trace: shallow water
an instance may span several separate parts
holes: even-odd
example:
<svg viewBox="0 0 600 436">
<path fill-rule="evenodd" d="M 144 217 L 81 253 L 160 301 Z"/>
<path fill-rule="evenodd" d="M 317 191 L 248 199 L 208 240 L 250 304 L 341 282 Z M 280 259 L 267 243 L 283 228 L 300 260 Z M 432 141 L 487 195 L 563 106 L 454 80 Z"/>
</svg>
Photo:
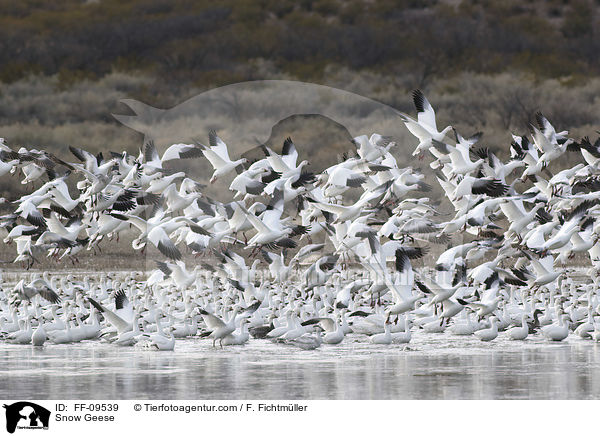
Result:
<svg viewBox="0 0 600 436">
<path fill-rule="evenodd" d="M 174 352 L 154 352 L 94 342 L 66 345 L 49 345 L 42 348 L 4 344 L 0 345 L 0 397 L 9 399 L 353 399 L 600 399 L 600 345 L 572 337 L 562 343 L 552 343 L 536 338 L 521 342 L 513 342 L 500 337 L 492 343 L 482 343 L 474 337 L 462 337 L 416 332 L 410 344 L 385 346 L 369 344 L 365 336 L 351 335 L 339 346 L 323 346 L 313 351 L 304 351 L 288 345 L 275 344 L 265 340 L 252 340 L 245 346 L 213 350 L 210 339 L 179 339 Z"/>
</svg>

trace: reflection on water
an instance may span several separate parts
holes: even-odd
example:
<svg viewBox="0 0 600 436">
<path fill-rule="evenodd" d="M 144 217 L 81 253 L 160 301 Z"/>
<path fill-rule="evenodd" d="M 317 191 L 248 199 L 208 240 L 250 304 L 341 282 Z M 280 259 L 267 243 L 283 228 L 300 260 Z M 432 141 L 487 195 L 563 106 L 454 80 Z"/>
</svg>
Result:
<svg viewBox="0 0 600 436">
<path fill-rule="evenodd" d="M 318 399 L 600 399 L 600 345 L 572 338 L 568 342 L 555 344 L 537 340 L 515 343 L 500 338 L 492 343 L 481 343 L 476 339 L 427 334 L 417 332 L 409 346 L 378 346 L 366 343 L 364 337 L 349 337 L 339 346 L 324 346 L 314 351 L 305 351 L 257 339 L 244 346 L 213 350 L 210 340 L 193 339 L 178 341 L 175 352 L 152 352 L 114 346 L 95 342 L 69 345 L 50 345 L 38 350 L 30 346 L 0 344 L 0 397 L 9 399 Z"/>
</svg>

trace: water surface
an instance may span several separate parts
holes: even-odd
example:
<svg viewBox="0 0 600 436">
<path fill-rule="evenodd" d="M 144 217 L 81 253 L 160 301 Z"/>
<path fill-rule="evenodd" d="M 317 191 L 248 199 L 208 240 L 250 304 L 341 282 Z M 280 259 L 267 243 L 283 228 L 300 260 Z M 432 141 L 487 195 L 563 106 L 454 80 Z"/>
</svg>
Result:
<svg viewBox="0 0 600 436">
<path fill-rule="evenodd" d="M 178 340 L 174 352 L 158 352 L 119 347 L 99 342 L 46 346 L 40 349 L 27 346 L 0 344 L 0 397 L 7 399 L 269 399 L 277 400 L 302 399 L 600 399 L 600 345 L 573 337 L 562 343 L 549 343 L 539 337 L 516 343 L 501 337 L 490 343 L 482 343 L 477 338 L 415 332 L 410 345 L 371 345 L 365 336 L 351 335 L 339 346 L 324 345 L 312 352 L 264 340 L 252 340 L 245 346 L 212 349 L 212 341 L 204 339 Z"/>
</svg>

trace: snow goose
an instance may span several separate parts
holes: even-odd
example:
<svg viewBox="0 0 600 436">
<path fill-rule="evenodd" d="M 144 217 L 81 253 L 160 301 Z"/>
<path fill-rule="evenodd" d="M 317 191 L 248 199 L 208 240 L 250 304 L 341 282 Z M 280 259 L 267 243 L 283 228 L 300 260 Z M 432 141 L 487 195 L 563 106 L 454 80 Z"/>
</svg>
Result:
<svg viewBox="0 0 600 436">
<path fill-rule="evenodd" d="M 209 147 L 202 145 L 203 149 L 202 152 L 214 168 L 214 172 L 210 180 L 211 184 L 215 182 L 218 178 L 226 175 L 234 171 L 239 166 L 247 162 L 247 158 L 242 158 L 233 162 L 229 156 L 227 145 L 218 136 L 215 131 L 209 131 Z"/>
<path fill-rule="evenodd" d="M 272 169 L 280 175 L 278 178 L 268 183 L 264 190 L 265 193 L 271 195 L 275 189 L 282 189 L 286 183 L 289 187 L 293 184 L 298 183 L 303 184 L 313 180 L 313 175 L 308 173 L 302 173 L 302 168 L 309 163 L 305 160 L 297 165 L 296 162 L 298 157 L 298 153 L 290 137 L 288 137 L 284 142 L 281 156 L 276 153 L 268 147 L 263 146 L 263 150 L 267 157 L 267 161 L 270 165 Z"/>
<path fill-rule="evenodd" d="M 184 291 L 190 287 L 195 283 L 200 266 L 196 266 L 190 274 L 186 269 L 184 262 L 178 261 L 173 264 L 164 262 L 156 261 L 158 269 L 164 273 L 163 279 L 171 278 L 179 290 Z"/>
<path fill-rule="evenodd" d="M 74 156 L 81 162 L 83 162 L 83 169 L 88 173 L 94 175 L 102 175 L 106 176 L 113 167 L 116 162 L 112 159 L 105 161 L 102 156 L 102 153 L 95 155 L 85 150 L 73 146 L 69 146 L 69 149 Z M 81 168 L 81 164 L 73 164 L 76 168 Z"/>
<path fill-rule="evenodd" d="M 334 214 L 336 217 L 333 223 L 339 223 L 354 220 L 364 212 L 364 208 L 368 203 L 384 194 L 390 184 L 389 182 L 378 187 L 373 192 L 365 191 L 356 203 L 350 206 L 327 203 L 323 203 L 306 196 L 306 199 L 312 206 L 324 211 Z"/>
<path fill-rule="evenodd" d="M 600 160 L 600 137 L 592 144 L 589 137 L 584 137 L 578 145 L 586 163 L 591 167 L 599 168 Z"/>
<path fill-rule="evenodd" d="M 420 142 L 413 153 L 413 157 L 422 154 L 423 151 L 432 148 L 432 139 L 443 142 L 447 134 L 452 129 L 451 125 L 446 127 L 441 131 L 437 131 L 435 112 L 431 105 L 420 90 L 416 89 L 413 93 L 413 99 L 417 112 L 417 121 L 406 114 L 400 113 L 400 117 L 405 124 L 407 128 Z"/>
<path fill-rule="evenodd" d="M 580 231 L 580 222 L 582 217 L 589 206 L 586 201 L 574 210 L 571 214 L 567 215 L 564 223 L 556 234 L 545 242 L 540 248 L 542 255 L 546 255 L 548 251 L 560 249 L 567 244 L 576 233 Z"/>
<path fill-rule="evenodd" d="M 491 341 L 497 338 L 498 334 L 497 318 L 493 316 L 490 319 L 490 328 L 478 330 L 473 333 L 481 340 L 485 342 Z"/>
<path fill-rule="evenodd" d="M 514 235 L 521 240 L 524 232 L 531 223 L 535 222 L 536 215 L 540 209 L 541 209 L 545 206 L 542 202 L 537 204 L 528 212 L 526 212 L 521 202 L 516 203 L 513 199 L 506 199 L 500 203 L 500 208 L 510 223 L 507 232 L 510 235 Z"/>
<path fill-rule="evenodd" d="M 132 346 L 136 344 L 141 338 L 142 333 L 143 333 L 140 329 L 139 321 L 140 317 L 138 313 L 136 312 L 133 319 L 132 326 L 132 330 L 123 331 L 111 342 L 114 344 L 120 346 Z"/>
<path fill-rule="evenodd" d="M 266 337 L 271 339 L 275 339 L 281 336 L 288 331 L 292 329 L 297 325 L 297 321 L 295 313 L 290 309 L 288 309 L 285 315 L 286 317 L 286 325 L 278 325 L 271 329 L 266 335 Z"/>
<path fill-rule="evenodd" d="M 536 288 L 553 282 L 557 279 L 562 276 L 563 272 L 554 270 L 554 258 L 551 256 L 547 256 L 538 260 L 532 256 L 530 259 L 530 263 L 534 270 L 534 274 L 528 281 L 528 285 Z"/>
<path fill-rule="evenodd" d="M 412 320 L 406 315 L 403 320 L 403 330 L 405 331 L 392 333 L 392 343 L 397 344 L 404 344 L 409 343 L 412 337 L 411 331 L 412 325 Z"/>
<path fill-rule="evenodd" d="M 235 177 L 229 187 L 229 190 L 235 191 L 234 199 L 244 195 L 256 196 L 261 195 L 266 185 L 260 178 L 260 176 L 265 175 L 269 173 L 269 169 L 265 167 L 261 167 L 256 169 L 249 169 L 241 173 Z"/>
<path fill-rule="evenodd" d="M 155 140 L 149 139 L 145 141 L 144 154 L 146 162 L 146 167 L 154 168 L 158 170 L 162 170 L 164 162 L 181 159 L 198 158 L 203 156 L 202 149 L 194 144 L 185 144 L 179 143 L 173 144 L 166 149 L 162 157 L 159 157 L 154 141 Z"/>
<path fill-rule="evenodd" d="M 291 172 L 296 172 L 299 166 L 297 165 L 298 153 L 296 148 L 291 138 L 289 137 L 284 140 L 281 155 L 279 155 L 272 150 L 265 146 L 263 150 L 267 156 L 267 160 L 273 169 L 275 171 L 281 174 L 283 178 L 288 178 Z M 304 165 L 309 162 L 305 161 Z"/>
<path fill-rule="evenodd" d="M 63 344 L 72 343 L 73 339 L 71 332 L 71 322 L 69 318 L 65 323 L 65 330 L 55 330 L 48 333 L 48 337 L 50 341 L 54 344 Z"/>
<path fill-rule="evenodd" d="M 91 297 L 87 297 L 88 301 L 97 309 L 116 330 L 118 334 L 128 331 L 133 330 L 133 309 L 124 291 L 120 290 L 114 294 L 115 311 L 108 309 Z"/>
<path fill-rule="evenodd" d="M 324 330 L 326 332 L 323 338 L 323 343 L 331 345 L 335 345 L 341 343 L 345 336 L 345 332 L 342 326 L 341 322 L 337 322 L 334 318 L 328 317 L 321 317 L 308 320 L 302 323 L 303 325 L 307 326 L 312 325 L 318 323 Z"/>
<path fill-rule="evenodd" d="M 291 262 L 286 266 L 283 252 L 278 255 L 262 250 L 261 251 L 263 257 L 269 266 L 269 271 L 272 278 L 281 283 L 287 280 L 290 276 L 293 267 L 293 263 Z"/>
<path fill-rule="evenodd" d="M 156 194 L 160 195 L 171 185 L 175 183 L 177 179 L 185 178 L 185 172 L 178 172 L 173 174 L 160 177 L 160 173 L 157 173 L 155 177 L 148 182 L 148 186 L 145 191 L 145 193 L 150 194 Z"/>
<path fill-rule="evenodd" d="M 491 314 L 497 310 L 499 305 L 502 300 L 502 296 L 494 296 L 496 289 L 490 289 L 491 292 L 484 294 L 480 302 L 472 302 L 468 305 L 477 309 L 476 315 L 477 315 L 480 321 L 487 315 Z"/>
<path fill-rule="evenodd" d="M 458 184 L 453 192 L 453 196 L 456 200 L 460 200 L 464 196 L 485 194 L 491 197 L 499 197 L 505 195 L 510 188 L 497 179 L 488 177 L 482 178 L 478 178 L 469 176 L 465 176 Z"/>
<path fill-rule="evenodd" d="M 587 321 L 583 322 L 575 329 L 574 333 L 583 339 L 591 338 L 591 335 L 595 328 L 595 325 L 592 306 L 588 306 L 588 312 Z"/>
<path fill-rule="evenodd" d="M 535 126 L 531 125 L 533 135 L 534 144 L 542 154 L 539 161 L 544 167 L 554 160 L 561 156 L 567 149 L 567 147 L 574 141 L 571 139 L 567 139 L 563 136 L 568 132 L 561 132 L 562 136 L 557 134 L 552 126 L 544 116 L 538 112 L 536 116 L 540 129 Z"/>
<path fill-rule="evenodd" d="M 466 312 L 462 310 L 461 315 L 457 321 L 448 327 L 447 331 L 453 335 L 462 336 L 467 336 L 472 334 L 479 329 L 479 323 L 473 321 L 471 315 Z"/>
<path fill-rule="evenodd" d="M 529 333 L 529 327 L 527 321 L 527 314 L 524 313 L 521 318 L 521 325 L 513 327 L 506 332 L 508 337 L 513 340 L 522 340 L 526 339 Z"/>
<path fill-rule="evenodd" d="M 169 333 L 167 333 L 163 330 L 161 320 L 160 314 L 156 316 L 156 333 L 150 334 L 142 334 L 140 341 L 136 343 L 136 347 L 137 346 L 149 349 L 154 349 L 160 351 L 173 351 L 175 346 L 175 338 Z"/>
<path fill-rule="evenodd" d="M 357 147 L 357 153 L 361 159 L 361 162 L 374 162 L 379 160 L 386 155 L 388 151 L 395 143 L 391 137 L 374 134 L 369 137 L 366 135 L 361 135 L 353 138 L 351 142 Z M 357 163 L 357 161 L 348 159 L 352 162 L 347 165 L 352 165 Z"/>
<path fill-rule="evenodd" d="M 248 329 L 249 320 L 247 318 L 243 318 L 240 324 L 240 331 L 236 334 L 235 332 L 225 336 L 221 342 L 223 346 L 238 345 L 244 345 L 249 339 L 250 335 Z"/>
<path fill-rule="evenodd" d="M 166 214 L 172 214 L 181 211 L 189 206 L 195 201 L 203 195 L 199 192 L 195 191 L 187 193 L 185 189 L 185 185 L 182 183 L 179 192 L 173 183 L 163 191 L 163 198 L 167 207 Z"/>
<path fill-rule="evenodd" d="M 11 159 L 10 157 L 0 154 L 0 176 L 6 175 L 14 170 L 19 162 L 19 160 L 17 159 Z"/>
<path fill-rule="evenodd" d="M 334 273 L 336 265 L 339 259 L 339 255 L 326 255 L 321 257 L 308 268 L 304 272 L 303 278 L 306 290 L 311 290 L 316 287 L 324 285 Z"/>
<path fill-rule="evenodd" d="M 373 344 L 377 344 L 388 345 L 392 343 L 391 326 L 389 320 L 389 316 L 384 323 L 384 332 L 377 334 L 371 336 L 370 341 Z"/>
<path fill-rule="evenodd" d="M 280 190 L 276 190 L 271 200 L 270 205 L 260 218 L 245 209 L 248 219 L 257 232 L 248 242 L 246 248 L 256 248 L 264 245 L 271 244 L 280 247 L 291 248 L 295 248 L 297 244 L 290 238 L 303 233 L 307 230 L 302 226 L 289 226 L 285 225 L 281 218 L 283 213 L 284 205 L 283 192 Z"/>
<path fill-rule="evenodd" d="M 386 316 L 402 314 L 414 310 L 416 302 L 422 297 L 422 293 L 413 293 L 412 290 L 415 284 L 414 273 L 410 260 L 420 257 L 425 253 L 417 246 L 415 250 L 411 247 L 397 248 L 395 256 L 395 264 L 398 274 L 395 281 L 390 278 L 387 273 L 383 273 L 383 280 L 387 288 L 392 291 L 394 303 L 386 308 Z M 376 269 L 373 273 L 377 274 Z M 385 265 L 384 261 L 381 266 Z"/>
<path fill-rule="evenodd" d="M 313 331 L 317 334 L 313 335 L 307 333 L 295 339 L 285 342 L 298 347 L 304 350 L 313 350 L 320 347 L 322 343 L 322 329 L 318 326 L 314 326 Z"/>
<path fill-rule="evenodd" d="M 215 315 L 203 309 L 200 309 L 200 313 L 209 329 L 212 330 L 209 337 L 213 339 L 213 347 L 215 347 L 216 341 L 219 340 L 221 347 L 223 346 L 222 341 L 225 337 L 229 335 L 235 331 L 238 317 L 239 308 L 235 308 L 227 322 L 224 321 Z"/>
<path fill-rule="evenodd" d="M 471 147 L 479 138 L 482 134 L 477 134 L 466 140 L 454 129 L 455 136 L 457 141 L 456 147 L 451 146 L 435 140 L 432 140 L 434 147 L 443 152 L 448 154 L 450 161 L 448 164 L 449 168 L 448 177 L 451 178 L 455 176 L 470 174 L 480 168 L 484 162 L 484 158 L 479 158 L 474 163 L 471 159 Z"/>
<path fill-rule="evenodd" d="M 449 271 L 454 268 L 457 262 L 457 259 L 466 257 L 468 252 L 477 246 L 477 241 L 473 241 L 467 243 L 448 248 L 448 249 L 441 254 L 438 258 L 436 262 L 436 270 L 441 271 Z"/>
<path fill-rule="evenodd" d="M 363 174 L 342 166 L 338 166 L 329 174 L 324 176 L 326 177 L 326 181 L 323 187 L 323 193 L 325 197 L 335 197 L 343 194 L 350 189 L 360 187 L 367 179 Z"/>
<path fill-rule="evenodd" d="M 446 319 L 434 316 L 432 319 L 427 322 L 422 322 L 420 326 L 425 332 L 430 333 L 442 333 L 446 330 L 447 324 Z"/>
<path fill-rule="evenodd" d="M 338 323 L 334 321 L 334 329 L 332 330 L 330 325 L 330 328 L 324 336 L 322 341 L 326 344 L 335 345 L 341 343 L 345 337 L 345 332 L 343 326 L 343 322 Z M 344 317 L 340 314 L 340 318 Z"/>
<path fill-rule="evenodd" d="M 44 322 L 40 321 L 38 326 L 33 333 L 31 338 L 31 342 L 33 346 L 43 346 L 46 341 L 47 337 L 47 335 L 44 326 Z"/>
<path fill-rule="evenodd" d="M 137 249 L 145 247 L 145 240 L 150 241 L 162 254 L 171 259 L 176 261 L 181 259 L 181 253 L 167 234 L 167 230 L 171 231 L 186 224 L 182 220 L 167 219 L 162 212 L 146 220 L 137 216 L 128 214 L 126 215 L 120 215 L 112 214 L 112 216 L 120 219 L 124 217 L 132 224 L 139 229 L 141 233 L 132 243 L 133 248 Z"/>
<path fill-rule="evenodd" d="M 7 336 L 6 341 L 13 344 L 20 344 L 22 345 L 31 343 L 32 337 L 34 331 L 31 324 L 31 318 L 29 315 L 26 319 L 22 319 L 20 323 L 21 325 L 19 330 L 12 333 Z"/>
<path fill-rule="evenodd" d="M 568 315 L 566 314 L 561 314 L 558 319 L 558 323 L 554 323 L 546 326 L 541 329 L 543 335 L 548 339 L 552 341 L 561 341 L 567 338 L 569 332 L 568 319 L 567 321 Z"/>
<path fill-rule="evenodd" d="M 24 279 L 21 279 L 15 286 L 13 289 L 13 293 L 21 300 L 30 300 L 37 295 L 53 304 L 60 303 L 60 298 L 56 292 L 49 288 L 48 284 L 44 281 L 35 280 L 28 285 L 25 285 Z"/>
<path fill-rule="evenodd" d="M 391 199 L 400 199 L 404 197 L 412 191 L 423 192 L 428 192 L 432 189 L 430 185 L 422 181 L 424 175 L 415 173 L 410 167 L 400 172 L 397 170 L 390 171 L 395 174 L 391 186 L 381 201 L 385 203 Z"/>
</svg>

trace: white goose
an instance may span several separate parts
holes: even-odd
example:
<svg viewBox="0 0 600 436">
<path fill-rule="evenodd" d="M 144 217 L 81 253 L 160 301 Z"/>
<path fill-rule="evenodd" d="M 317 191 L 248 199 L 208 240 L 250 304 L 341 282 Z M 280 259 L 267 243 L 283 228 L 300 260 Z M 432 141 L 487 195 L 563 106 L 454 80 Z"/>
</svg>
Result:
<svg viewBox="0 0 600 436">
<path fill-rule="evenodd" d="M 403 322 L 404 332 L 398 332 L 392 333 L 392 343 L 397 344 L 404 344 L 409 343 L 412 337 L 411 330 L 412 324 L 412 320 L 407 316 L 405 316 Z"/>
<path fill-rule="evenodd" d="M 510 339 L 515 340 L 522 340 L 526 339 L 529 333 L 529 326 L 527 322 L 527 314 L 524 313 L 521 318 L 521 326 L 516 326 L 510 329 L 506 332 Z"/>
<path fill-rule="evenodd" d="M 479 330 L 474 333 L 480 340 L 486 342 L 491 341 L 497 338 L 498 334 L 497 318 L 493 316 L 490 319 L 490 327 L 486 329 Z"/>
<path fill-rule="evenodd" d="M 149 335 L 145 334 L 142 335 L 142 339 L 135 345 L 150 349 L 155 349 L 159 351 L 173 351 L 175 346 L 175 339 L 171 333 L 167 333 L 163 330 L 162 325 L 160 318 L 160 315 L 156 315 L 156 333 L 150 334 Z"/>
<path fill-rule="evenodd" d="M 124 291 L 120 289 L 115 295 L 114 299 L 115 301 L 115 312 L 105 307 L 94 299 L 88 296 L 89 303 L 96 308 L 116 330 L 119 335 L 124 332 L 133 330 L 133 311 Z"/>
<path fill-rule="evenodd" d="M 389 316 L 384 323 L 384 332 L 377 334 L 371 336 L 370 341 L 373 344 L 377 344 L 388 345 L 392 343 L 391 326 L 389 322 Z"/>
<path fill-rule="evenodd" d="M 452 129 L 451 125 L 446 127 L 441 131 L 437 131 L 435 112 L 431 105 L 420 90 L 413 91 L 413 101 L 417 110 L 417 121 L 406 114 L 399 113 L 400 117 L 405 124 L 407 128 L 420 142 L 413 153 L 413 156 L 422 155 L 422 151 L 432 148 L 432 140 L 443 142 L 447 134 Z"/>
<path fill-rule="evenodd" d="M 209 336 L 209 337 L 213 339 L 213 347 L 215 347 L 216 341 L 219 340 L 222 348 L 223 344 L 222 342 L 225 337 L 231 334 L 235 331 L 239 309 L 235 308 L 228 321 L 226 322 L 215 315 L 203 309 L 200 309 L 200 313 L 209 329 L 213 329 Z"/>
<path fill-rule="evenodd" d="M 44 323 L 40 321 L 39 325 L 38 326 L 35 330 L 32 335 L 31 340 L 32 345 L 37 346 L 43 346 L 47 339 L 47 335 L 45 330 L 44 327 Z"/>
<path fill-rule="evenodd" d="M 548 339 L 552 341 L 561 341 L 567 338 L 569 333 L 568 318 L 568 314 L 561 314 L 558 319 L 558 323 L 554 323 L 546 326 L 541 329 L 543 335 Z"/>
<path fill-rule="evenodd" d="M 215 170 L 210 180 L 211 184 L 215 182 L 218 178 L 226 175 L 234 171 L 239 166 L 247 162 L 247 159 L 243 158 L 233 161 L 230 159 L 227 146 L 217 135 L 215 131 L 211 131 L 209 134 L 209 139 L 210 147 L 202 145 L 203 149 L 202 152 L 209 161 Z"/>
<path fill-rule="evenodd" d="M 240 324 L 240 331 L 238 334 L 232 333 L 224 337 L 221 342 L 222 346 L 239 345 L 244 345 L 249 339 L 248 325 L 249 321 L 247 318 L 243 318 Z"/>
</svg>

